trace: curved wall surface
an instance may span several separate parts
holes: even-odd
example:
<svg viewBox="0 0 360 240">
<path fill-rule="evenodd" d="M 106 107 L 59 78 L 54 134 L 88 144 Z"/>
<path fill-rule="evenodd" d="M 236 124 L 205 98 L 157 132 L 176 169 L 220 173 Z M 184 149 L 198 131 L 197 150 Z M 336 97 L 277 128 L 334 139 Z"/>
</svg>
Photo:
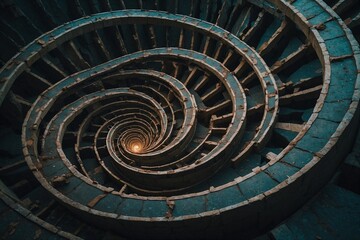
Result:
<svg viewBox="0 0 360 240">
<path fill-rule="evenodd" d="M 360 8 L 355 1 L 287 0 L 247 1 L 114 1 L 110 0 L 42 1 L 7 0 L 0 4 L 0 65 L 0 87 L 1 219 L 5 238 L 19 239 L 27 234 L 36 238 L 104 238 L 108 236 L 135 239 L 234 239 L 251 239 L 270 230 L 286 219 L 317 193 L 332 177 L 352 147 L 359 121 L 360 74 L 359 21 Z"/>
</svg>

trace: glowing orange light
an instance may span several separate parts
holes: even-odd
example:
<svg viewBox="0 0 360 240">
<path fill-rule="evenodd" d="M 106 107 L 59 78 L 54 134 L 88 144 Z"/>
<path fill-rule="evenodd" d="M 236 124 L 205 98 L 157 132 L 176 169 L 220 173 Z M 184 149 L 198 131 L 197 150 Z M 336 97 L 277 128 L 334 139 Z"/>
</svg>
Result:
<svg viewBox="0 0 360 240">
<path fill-rule="evenodd" d="M 133 151 L 131 152 L 137 153 L 141 151 L 141 146 L 138 144 L 134 144 L 131 149 Z"/>
</svg>

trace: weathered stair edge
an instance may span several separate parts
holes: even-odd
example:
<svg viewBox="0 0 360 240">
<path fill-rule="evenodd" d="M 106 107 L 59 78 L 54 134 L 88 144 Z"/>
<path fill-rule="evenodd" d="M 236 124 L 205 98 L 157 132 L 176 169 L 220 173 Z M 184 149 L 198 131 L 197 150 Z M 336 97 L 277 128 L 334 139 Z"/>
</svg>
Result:
<svg viewBox="0 0 360 240">
<path fill-rule="evenodd" d="M 21 216 L 20 225 L 25 223 L 31 226 L 29 230 L 34 232 L 36 235 L 36 229 L 40 229 L 38 237 L 41 239 L 49 238 L 51 235 L 55 239 L 61 238 L 65 239 L 78 240 L 82 239 L 68 232 L 66 232 L 58 228 L 53 225 L 46 222 L 33 214 L 10 196 L 6 191 L 6 189 L 1 189 L 0 194 L 0 198 L 3 203 L 8 206 L 7 211 L 11 211 L 15 214 Z M 4 187 L 6 186 L 1 186 Z M 32 236 L 27 236 L 30 237 Z"/>
</svg>

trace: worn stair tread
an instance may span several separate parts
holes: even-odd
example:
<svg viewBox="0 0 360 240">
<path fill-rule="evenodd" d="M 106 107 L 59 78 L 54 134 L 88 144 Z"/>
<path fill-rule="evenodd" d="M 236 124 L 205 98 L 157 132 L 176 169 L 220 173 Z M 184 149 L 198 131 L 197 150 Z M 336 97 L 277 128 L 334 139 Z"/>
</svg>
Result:
<svg viewBox="0 0 360 240">
<path fill-rule="evenodd" d="M 284 239 L 284 236 L 288 234 L 296 239 L 355 239 L 355 236 L 360 236 L 360 195 L 344 189 L 335 185 L 329 184 L 315 197 L 308 203 L 288 219 L 281 225 L 272 230 L 271 233 L 275 239 Z"/>
</svg>

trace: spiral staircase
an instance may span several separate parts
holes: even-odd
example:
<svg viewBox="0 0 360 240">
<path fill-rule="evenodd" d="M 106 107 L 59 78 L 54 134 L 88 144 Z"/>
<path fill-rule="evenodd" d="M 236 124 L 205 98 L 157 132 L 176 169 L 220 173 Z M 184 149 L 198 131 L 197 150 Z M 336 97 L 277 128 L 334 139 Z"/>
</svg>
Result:
<svg viewBox="0 0 360 240">
<path fill-rule="evenodd" d="M 360 87 L 360 3 L 356 0 L 193 0 L 171 1 L 147 0 L 4 0 L 0 2 L 0 181 L 0 231 L 3 239 L 332 239 L 356 239 L 360 234 L 360 134 L 358 130 Z"/>
</svg>

